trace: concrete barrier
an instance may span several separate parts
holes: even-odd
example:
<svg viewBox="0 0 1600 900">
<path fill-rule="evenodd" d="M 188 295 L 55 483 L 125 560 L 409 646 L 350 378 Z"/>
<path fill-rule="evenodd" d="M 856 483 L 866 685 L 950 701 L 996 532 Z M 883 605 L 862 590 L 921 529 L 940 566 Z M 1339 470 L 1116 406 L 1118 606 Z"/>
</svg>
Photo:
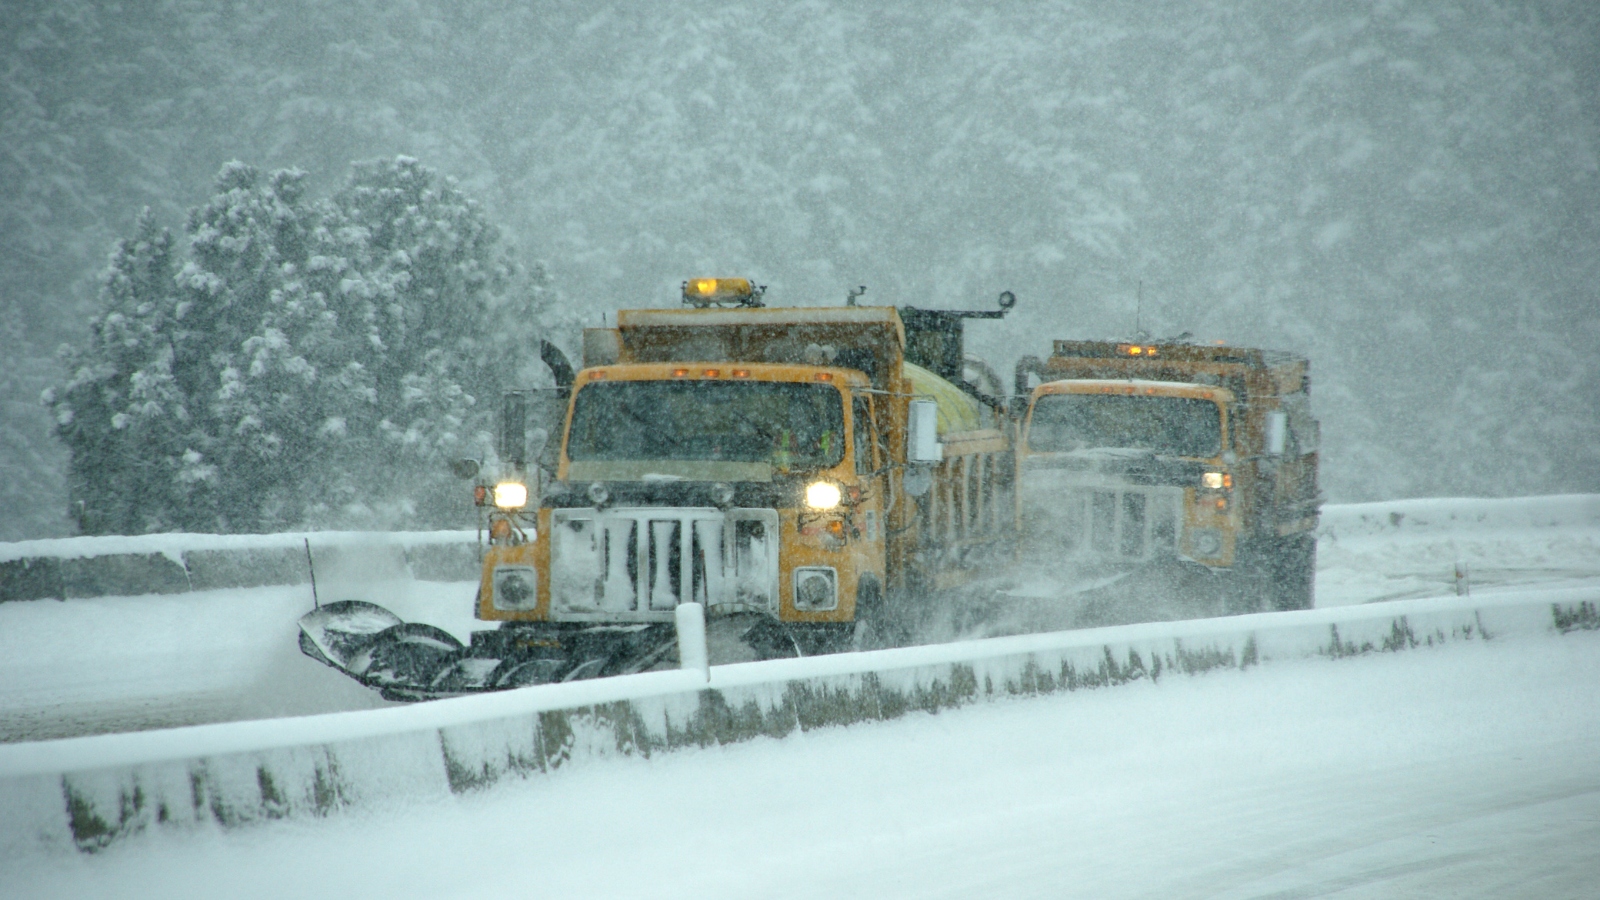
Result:
<svg viewBox="0 0 1600 900">
<path fill-rule="evenodd" d="M 476 532 L 429 532 L 323 532 L 252 535 L 170 534 L 68 538 L 0 544 L 0 602 L 181 593 L 186 591 L 301 584 L 311 580 L 304 541 L 309 540 L 317 571 L 349 564 L 358 557 L 370 565 L 376 560 L 391 571 L 400 570 L 421 581 L 473 581 L 478 571 Z"/>
<path fill-rule="evenodd" d="M 643 755 L 872 721 L 1002 699 L 1092 689 L 1296 659 L 1342 659 L 1464 641 L 1522 639 L 1600 628 L 1593 589 L 1465 599 L 1451 597 L 1204 620 L 1153 623 L 851 654 L 711 667 L 709 683 L 701 672 L 670 671 L 522 689 L 387 709 L 288 719 L 251 721 L 0 746 L 0 857 L 46 845 L 92 852 L 143 830 L 235 826 L 284 817 L 315 816 L 479 789 L 507 777 L 535 777 L 556 767 L 612 756 Z"/>
</svg>

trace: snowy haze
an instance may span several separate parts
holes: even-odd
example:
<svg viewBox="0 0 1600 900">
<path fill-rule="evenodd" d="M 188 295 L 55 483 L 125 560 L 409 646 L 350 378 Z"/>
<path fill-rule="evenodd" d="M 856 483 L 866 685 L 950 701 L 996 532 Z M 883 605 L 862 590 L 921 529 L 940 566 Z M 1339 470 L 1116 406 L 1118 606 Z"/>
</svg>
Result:
<svg viewBox="0 0 1600 900">
<path fill-rule="evenodd" d="M 64 533 L 63 460 L 37 393 L 65 377 L 51 358 L 56 343 L 80 340 L 107 251 L 145 205 L 176 228 L 227 159 L 308 170 L 313 191 L 337 185 L 351 159 L 409 154 L 461 181 L 586 323 L 617 307 L 674 303 L 677 283 L 693 274 L 747 275 L 769 285 L 772 303 L 838 303 L 858 283 L 877 304 L 988 306 L 1003 288 L 1020 297 L 1011 319 L 973 326 L 974 347 L 1006 371 L 1018 355 L 1047 353 L 1051 337 L 1114 337 L 1145 330 L 1296 350 L 1313 358 L 1315 409 L 1324 422 L 1324 483 L 1332 500 L 1600 490 L 1600 383 L 1593 360 L 1600 347 L 1600 13 L 1588 2 L 1282 3 L 677 3 L 666 6 L 462 3 L 172 2 L 139 14 L 74 0 L 7 7 L 0 63 L 0 353 L 0 538 Z"/>
</svg>

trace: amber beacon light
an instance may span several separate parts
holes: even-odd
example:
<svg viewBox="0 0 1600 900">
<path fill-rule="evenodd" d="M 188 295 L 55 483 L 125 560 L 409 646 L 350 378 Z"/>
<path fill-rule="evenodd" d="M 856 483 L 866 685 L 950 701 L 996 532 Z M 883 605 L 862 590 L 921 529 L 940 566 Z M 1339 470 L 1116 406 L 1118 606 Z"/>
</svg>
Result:
<svg viewBox="0 0 1600 900">
<path fill-rule="evenodd" d="M 759 306 L 763 287 L 755 286 L 746 278 L 696 278 L 684 282 L 682 288 L 683 302 L 697 308 L 719 305 Z"/>
</svg>

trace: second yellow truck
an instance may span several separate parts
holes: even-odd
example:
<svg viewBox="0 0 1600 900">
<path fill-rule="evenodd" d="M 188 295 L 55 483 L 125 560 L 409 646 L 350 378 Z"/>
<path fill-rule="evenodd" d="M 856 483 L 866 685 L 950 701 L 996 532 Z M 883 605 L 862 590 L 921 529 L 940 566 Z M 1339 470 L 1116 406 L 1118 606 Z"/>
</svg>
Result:
<svg viewBox="0 0 1600 900">
<path fill-rule="evenodd" d="M 1317 484 L 1319 424 L 1311 415 L 1309 364 L 1302 356 L 1258 349 L 1179 342 L 1059 341 L 1048 358 L 1025 357 L 1016 368 L 1016 403 L 1021 423 L 1018 444 L 1018 518 L 1024 553 L 1047 554 L 1053 568 L 1084 573 L 1107 573 L 1174 563 L 1202 567 L 1221 580 L 1233 611 L 1309 608 L 1313 602 L 1316 527 L 1321 499 Z"/>
</svg>

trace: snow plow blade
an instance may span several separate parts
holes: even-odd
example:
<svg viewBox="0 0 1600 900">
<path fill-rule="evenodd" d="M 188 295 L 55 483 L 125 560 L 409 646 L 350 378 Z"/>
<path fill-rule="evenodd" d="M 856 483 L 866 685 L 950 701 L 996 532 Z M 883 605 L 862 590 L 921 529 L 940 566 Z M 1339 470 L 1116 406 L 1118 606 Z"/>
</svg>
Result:
<svg viewBox="0 0 1600 900">
<path fill-rule="evenodd" d="M 369 651 L 381 633 L 392 627 L 403 623 L 399 617 L 377 605 L 357 600 L 346 600 L 327 604 L 303 615 L 299 621 L 301 650 L 308 656 L 360 680 L 370 664 Z"/>
<path fill-rule="evenodd" d="M 535 641 L 528 647 L 516 632 L 492 631 L 475 633 L 472 646 L 466 646 L 443 629 L 421 622 L 405 622 L 381 606 L 360 600 L 345 600 L 321 606 L 299 618 L 299 646 L 305 655 L 346 674 L 390 700 L 415 701 L 639 671 L 662 660 L 677 649 L 671 633 L 643 626 L 602 626 L 590 629 L 564 649 L 542 646 L 547 641 Z"/>
<path fill-rule="evenodd" d="M 660 624 L 606 624 L 547 629 L 512 628 L 474 632 L 469 646 L 442 629 L 422 622 L 405 622 L 385 608 L 364 601 L 347 600 L 325 605 L 301 616 L 299 642 L 303 654 L 346 674 L 390 700 L 419 701 L 544 684 L 635 673 L 677 664 L 677 636 L 672 626 Z M 798 645 L 764 619 L 735 616 L 716 619 L 706 637 L 717 664 L 804 655 Z"/>
</svg>

